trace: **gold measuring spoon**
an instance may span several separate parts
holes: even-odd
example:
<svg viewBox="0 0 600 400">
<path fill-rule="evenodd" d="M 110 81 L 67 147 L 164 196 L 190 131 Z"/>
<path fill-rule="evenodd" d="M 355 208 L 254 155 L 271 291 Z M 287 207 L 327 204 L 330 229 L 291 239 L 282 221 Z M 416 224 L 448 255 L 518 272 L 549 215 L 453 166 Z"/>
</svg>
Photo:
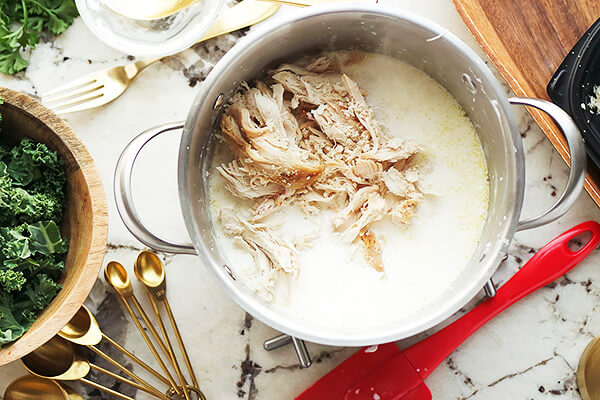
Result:
<svg viewBox="0 0 600 400">
<path fill-rule="evenodd" d="M 176 357 L 166 333 L 165 327 L 157 307 L 157 303 L 163 303 L 177 339 L 179 346 L 184 357 L 187 368 L 191 377 L 193 386 L 198 389 L 199 385 L 178 327 L 168 300 L 166 296 L 166 292 L 165 269 L 160 259 L 155 253 L 148 251 L 142 251 L 138 256 L 135 262 L 134 269 L 135 274 L 138 280 L 143 283 L 146 289 L 160 325 L 164 337 L 174 358 Z"/>
<path fill-rule="evenodd" d="M 35 376 L 28 375 L 18 378 L 9 384 L 5 391 L 3 399 L 8 400 L 70 400 L 69 395 L 63 387 L 54 380 L 45 379 Z M 72 398 L 72 400 L 77 400 L 76 398 Z"/>
<path fill-rule="evenodd" d="M 68 324 L 64 326 L 58 334 L 62 338 L 67 340 L 72 343 L 85 346 L 109 363 L 127 375 L 143 385 L 157 393 L 161 392 L 157 389 L 108 355 L 94 346 L 102 341 L 103 335 L 96 320 L 89 310 L 84 306 L 82 306 Z"/>
<path fill-rule="evenodd" d="M 160 356 L 156 348 L 145 331 L 128 302 L 127 298 L 131 299 L 151 331 L 153 330 L 147 316 L 141 307 L 135 296 L 126 269 L 119 263 L 111 260 L 107 265 L 104 271 L 105 279 L 115 290 L 119 298 L 126 309 L 141 335 L 165 374 L 168 380 L 170 385 L 178 395 L 184 395 L 177 386 L 170 372 Z M 161 346 L 166 355 L 169 356 L 168 350 Z M 162 345 L 162 340 L 159 340 L 159 345 Z"/>
<path fill-rule="evenodd" d="M 577 381 L 580 393 L 583 400 L 600 400 L 600 335 L 590 342 L 581 356 L 577 372 Z"/>
<path fill-rule="evenodd" d="M 127 356 L 158 379 L 165 384 L 170 386 L 169 381 L 154 369 L 148 365 L 128 350 L 102 332 L 97 321 L 91 312 L 83 305 L 75 316 L 59 333 L 60 336 L 76 344 L 87 346 L 98 344 L 101 340 L 105 340 L 112 346 Z"/>
<path fill-rule="evenodd" d="M 68 397 L 68 400 L 84 400 L 82 396 L 69 387 L 64 385 L 61 385 L 63 389 L 67 392 Z"/>
<path fill-rule="evenodd" d="M 171 360 L 171 362 L 175 369 L 185 395 L 186 399 L 190 400 L 188 386 L 184 376 L 183 375 L 170 340 L 167 334 L 166 328 L 163 321 L 157 306 L 156 301 L 157 297 L 165 299 L 166 287 L 164 280 L 164 269 L 161 269 L 162 273 L 162 278 L 157 277 L 161 272 L 154 268 L 146 268 L 145 258 L 154 256 L 162 267 L 162 265 L 154 253 L 147 251 L 142 251 L 138 256 L 134 265 L 134 272 L 136 276 L 145 286 L 148 297 L 156 317 Z M 148 278 L 151 283 L 160 280 L 157 286 L 148 287 Z M 152 263 L 155 263 L 153 259 Z"/>
<path fill-rule="evenodd" d="M 76 352 L 72 344 L 59 336 L 55 336 L 46 343 L 28 355 L 21 359 L 26 369 L 32 374 L 42 378 L 58 380 L 73 381 L 77 380 L 92 387 L 110 394 L 123 400 L 132 400 L 130 397 L 98 384 L 85 378 L 93 369 L 114 379 L 148 393 L 163 400 L 169 400 L 169 398 L 162 394 L 149 389 L 138 383 L 122 377 L 110 371 L 91 363 L 81 355 Z"/>
</svg>

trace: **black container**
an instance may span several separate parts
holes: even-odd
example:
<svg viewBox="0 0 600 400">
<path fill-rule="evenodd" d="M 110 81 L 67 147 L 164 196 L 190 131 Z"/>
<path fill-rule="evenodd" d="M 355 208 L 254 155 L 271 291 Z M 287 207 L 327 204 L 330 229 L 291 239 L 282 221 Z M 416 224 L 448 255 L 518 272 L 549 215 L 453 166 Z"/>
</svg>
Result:
<svg viewBox="0 0 600 400">
<path fill-rule="evenodd" d="M 589 29 L 579 40 L 554 74 L 547 87 L 547 92 L 551 100 L 572 116 L 581 132 L 586 145 L 587 154 L 596 166 L 600 169 L 600 114 L 591 112 L 588 104 L 594 93 L 594 87 L 600 85 L 600 18 Z"/>
</svg>

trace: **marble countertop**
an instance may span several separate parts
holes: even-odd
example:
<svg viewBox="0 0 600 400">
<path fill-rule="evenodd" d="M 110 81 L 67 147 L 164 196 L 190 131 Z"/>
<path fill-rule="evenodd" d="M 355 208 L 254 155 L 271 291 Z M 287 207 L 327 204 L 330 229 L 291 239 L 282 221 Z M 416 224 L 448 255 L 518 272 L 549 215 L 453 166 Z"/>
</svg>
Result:
<svg viewBox="0 0 600 400">
<path fill-rule="evenodd" d="M 588 342 L 600 332 L 600 254 L 596 251 L 565 277 L 529 297 L 492 321 L 461 346 L 426 381 L 436 399 L 574 399 L 578 399 L 575 374 L 579 356 Z M 268 353 L 262 349 L 262 342 L 278 333 L 254 319 L 229 299 L 193 256 L 160 254 L 168 268 L 169 297 L 182 331 L 202 387 L 209 400 L 241 399 L 256 400 L 290 399 L 354 352 L 351 348 L 337 348 L 308 344 L 315 364 L 310 369 L 300 369 L 294 351 L 287 347 Z M 155 125 L 184 119 L 201 82 L 216 62 L 245 32 L 237 32 L 202 43 L 183 53 L 153 65 L 143 72 L 123 96 L 103 108 L 69 115 L 65 118 L 90 151 L 103 178 L 109 203 L 110 221 L 109 245 L 106 260 L 117 260 L 129 267 L 143 246 L 126 230 L 115 209 L 112 190 L 114 166 L 122 149 L 137 134 Z M 0 76 L 0 84 L 35 96 L 44 91 L 97 69 L 122 63 L 131 58 L 105 46 L 90 33 L 80 18 L 58 39 L 41 43 L 31 55 L 31 64 L 27 71 L 12 77 Z M 176 188 L 176 161 L 179 136 L 161 137 L 142 155 L 134 174 L 134 194 L 141 214 L 150 227 L 169 238 L 186 241 Z M 527 157 L 527 182 L 524 216 L 542 211 L 554 202 L 567 177 L 566 165 L 523 109 L 516 108 Z M 565 217 L 544 227 L 517 234 L 511 246 L 508 260 L 499 268 L 497 280 L 503 282 L 538 249 L 561 232 L 584 220 L 599 219 L 600 213 L 588 195 L 582 194 L 575 206 Z M 87 303 L 94 310 L 105 331 L 149 363 L 152 359 L 134 326 L 124 313 L 117 300 L 99 279 Z M 445 26 L 484 56 L 461 21 L 450 0 L 388 0 L 389 4 L 419 13 Z M 11 380 L 26 372 L 19 362 L 0 367 L 0 394 Z M 97 391 L 80 388 L 91 399 L 107 399 Z M 283 7 L 278 14 L 295 12 L 293 8 Z M 111 386 L 116 383 L 93 376 L 97 380 Z M 148 398 L 138 393 L 137 399 Z"/>
</svg>

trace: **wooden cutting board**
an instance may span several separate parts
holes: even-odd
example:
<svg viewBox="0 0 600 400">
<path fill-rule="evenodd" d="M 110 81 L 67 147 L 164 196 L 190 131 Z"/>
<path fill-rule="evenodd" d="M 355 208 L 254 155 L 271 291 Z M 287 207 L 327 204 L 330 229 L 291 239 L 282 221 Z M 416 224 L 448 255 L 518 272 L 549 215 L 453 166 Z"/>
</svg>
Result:
<svg viewBox="0 0 600 400">
<path fill-rule="evenodd" d="M 547 84 L 567 54 L 583 34 L 600 16 L 600 0 L 453 0 L 460 15 L 475 38 L 513 90 L 519 96 L 535 97 L 549 100 L 546 90 Z M 568 148 L 562 134 L 550 117 L 536 110 L 530 109 L 531 114 L 565 161 L 570 164 Z M 596 204 L 600 206 L 600 171 L 590 162 L 588 166 L 589 172 L 584 186 Z"/>
</svg>

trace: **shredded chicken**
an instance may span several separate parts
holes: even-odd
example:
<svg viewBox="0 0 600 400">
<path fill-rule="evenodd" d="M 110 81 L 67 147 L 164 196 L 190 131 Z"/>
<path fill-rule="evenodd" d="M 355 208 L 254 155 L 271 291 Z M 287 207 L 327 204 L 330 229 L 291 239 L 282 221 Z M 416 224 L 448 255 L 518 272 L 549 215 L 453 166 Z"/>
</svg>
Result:
<svg viewBox="0 0 600 400">
<path fill-rule="evenodd" d="M 230 208 L 225 208 L 220 211 L 219 219 L 225 232 L 230 236 L 238 237 L 250 246 L 257 255 L 263 255 L 267 258 L 273 269 L 296 275 L 299 269 L 295 250 L 284 241 L 276 237 L 273 233 L 270 228 L 262 224 L 254 224 L 245 220 L 234 210 Z"/>
<path fill-rule="evenodd" d="M 235 160 L 218 168 L 230 192 L 236 196 L 256 201 L 248 222 L 229 212 L 221 216 L 228 233 L 242 237 L 254 251 L 264 253 L 275 269 L 296 273 L 299 267 L 292 248 L 273 235 L 266 226 L 257 223 L 284 204 L 297 203 L 308 213 L 318 213 L 322 206 L 340 211 L 331 223 L 345 241 L 364 243 L 367 259 L 375 269 L 382 271 L 381 246 L 369 229 L 371 224 L 389 215 L 395 223 L 406 225 L 410 223 L 423 194 L 419 189 L 419 170 L 411 162 L 414 155 L 419 151 L 418 147 L 399 138 L 389 138 L 377 121 L 360 88 L 351 78 L 340 72 L 340 63 L 355 62 L 361 57 L 359 52 L 338 52 L 303 60 L 295 64 L 284 64 L 269 73 L 266 79 L 237 93 L 223 115 L 220 124 L 224 139 L 234 152 Z"/>
</svg>

